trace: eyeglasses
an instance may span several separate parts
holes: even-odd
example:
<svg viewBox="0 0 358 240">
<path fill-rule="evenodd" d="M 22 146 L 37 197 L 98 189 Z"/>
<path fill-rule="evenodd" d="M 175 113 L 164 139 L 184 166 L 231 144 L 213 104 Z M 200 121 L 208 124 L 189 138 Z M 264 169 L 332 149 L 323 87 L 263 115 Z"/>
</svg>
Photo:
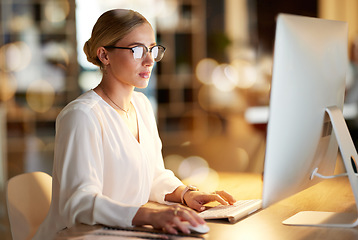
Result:
<svg viewBox="0 0 358 240">
<path fill-rule="evenodd" d="M 144 59 L 147 53 L 149 52 L 151 53 L 154 60 L 154 61 L 159 62 L 163 57 L 166 49 L 165 47 L 160 45 L 156 45 L 148 49 L 145 45 L 139 45 L 131 48 L 125 47 L 109 46 L 105 46 L 105 48 L 123 49 L 127 49 L 132 51 L 133 55 L 133 57 L 135 60 L 139 60 Z"/>
</svg>

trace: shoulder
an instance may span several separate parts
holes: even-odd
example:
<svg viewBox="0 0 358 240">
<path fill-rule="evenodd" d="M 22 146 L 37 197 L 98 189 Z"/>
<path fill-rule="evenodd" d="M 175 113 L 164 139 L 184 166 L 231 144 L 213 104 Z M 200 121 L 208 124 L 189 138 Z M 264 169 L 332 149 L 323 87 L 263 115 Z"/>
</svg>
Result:
<svg viewBox="0 0 358 240">
<path fill-rule="evenodd" d="M 95 109 L 99 107 L 100 101 L 100 97 L 92 90 L 89 91 L 84 93 L 64 107 L 64 108 L 60 113 L 57 118 L 57 121 L 60 121 L 61 119 L 70 117 L 71 118 L 79 118 L 77 117 L 83 118 L 94 117 L 95 115 Z"/>
</svg>

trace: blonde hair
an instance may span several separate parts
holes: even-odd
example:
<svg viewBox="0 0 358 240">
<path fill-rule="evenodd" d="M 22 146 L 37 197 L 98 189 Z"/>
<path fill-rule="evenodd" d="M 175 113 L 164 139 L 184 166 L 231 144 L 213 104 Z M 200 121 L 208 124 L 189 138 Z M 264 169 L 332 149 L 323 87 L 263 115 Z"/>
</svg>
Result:
<svg viewBox="0 0 358 240">
<path fill-rule="evenodd" d="M 113 9 L 115 10 L 110 10 L 102 14 L 98 19 L 92 30 L 91 38 L 85 43 L 83 49 L 87 57 L 87 60 L 103 69 L 103 65 L 101 61 L 97 58 L 97 49 L 102 46 L 109 46 L 114 45 L 123 38 L 135 28 L 135 27 L 144 23 L 149 23 L 146 18 L 136 11 L 124 9 Z"/>
</svg>

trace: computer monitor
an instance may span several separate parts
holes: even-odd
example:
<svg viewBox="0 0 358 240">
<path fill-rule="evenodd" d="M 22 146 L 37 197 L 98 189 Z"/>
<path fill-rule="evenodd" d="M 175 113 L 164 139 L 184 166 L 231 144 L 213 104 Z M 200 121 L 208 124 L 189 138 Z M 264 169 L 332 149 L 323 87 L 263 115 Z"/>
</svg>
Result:
<svg viewBox="0 0 358 240">
<path fill-rule="evenodd" d="M 267 143 L 266 147 L 262 203 L 264 208 L 301 191 L 323 180 L 319 175 L 334 175 L 338 150 L 338 146 L 348 156 L 343 156 L 347 172 L 353 185 L 358 189 L 351 161 L 355 159 L 357 154 L 350 136 L 342 114 L 344 101 L 346 72 L 348 68 L 347 43 L 348 27 L 345 22 L 285 14 L 279 14 L 277 20 L 274 54 L 273 74 L 270 99 L 269 118 L 267 130 Z M 286 224 L 308 225 L 323 224 L 323 219 L 313 223 L 306 219 L 301 224 L 294 221 Z M 334 225 L 324 222 L 325 226 L 352 226 L 350 225 Z M 324 218 L 328 216 L 321 213 L 316 213 Z"/>
</svg>

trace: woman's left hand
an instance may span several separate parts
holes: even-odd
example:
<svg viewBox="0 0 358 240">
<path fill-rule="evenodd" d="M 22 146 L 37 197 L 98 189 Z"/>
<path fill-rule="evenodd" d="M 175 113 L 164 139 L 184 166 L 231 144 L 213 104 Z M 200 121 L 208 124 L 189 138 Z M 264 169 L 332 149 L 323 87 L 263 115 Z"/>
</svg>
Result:
<svg viewBox="0 0 358 240">
<path fill-rule="evenodd" d="M 236 201 L 233 196 L 228 193 L 225 191 L 216 191 L 212 193 L 208 193 L 197 191 L 189 191 L 184 195 L 184 199 L 187 206 L 198 211 L 201 211 L 206 210 L 205 209 L 204 205 L 210 202 L 212 202 L 216 201 L 224 205 L 231 205 L 235 203 Z"/>
</svg>

